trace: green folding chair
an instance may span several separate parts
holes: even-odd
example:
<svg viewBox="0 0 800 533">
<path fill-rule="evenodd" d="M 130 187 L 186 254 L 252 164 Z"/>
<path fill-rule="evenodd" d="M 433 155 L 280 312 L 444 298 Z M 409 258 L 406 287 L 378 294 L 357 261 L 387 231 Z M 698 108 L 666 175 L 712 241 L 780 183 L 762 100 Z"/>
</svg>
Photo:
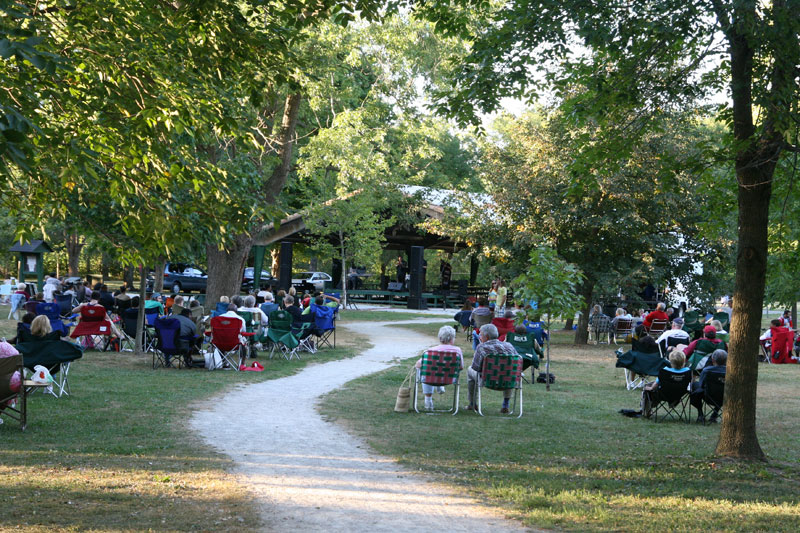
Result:
<svg viewBox="0 0 800 533">
<path fill-rule="evenodd" d="M 522 358 L 514 354 L 487 354 L 484 358 L 476 389 L 476 405 L 478 414 L 482 417 L 481 391 L 484 387 L 491 390 L 502 391 L 514 389 L 514 400 L 510 412 L 513 415 L 519 401 L 519 411 L 517 418 L 521 417 L 523 413 L 522 386 L 521 387 Z"/>
<path fill-rule="evenodd" d="M 269 358 L 272 359 L 276 351 L 278 351 L 287 361 L 296 356 L 299 359 L 297 352 L 299 346 L 299 342 L 292 332 L 292 327 L 293 317 L 285 310 L 278 309 L 270 313 L 268 318 L 269 322 L 269 328 L 266 336 L 271 344 Z"/>
<path fill-rule="evenodd" d="M 527 368 L 532 367 L 532 383 L 536 381 L 535 371 L 540 365 L 540 361 L 539 357 L 543 356 L 543 352 L 537 341 L 532 333 L 521 334 L 512 332 L 507 335 L 506 342 L 511 344 L 522 358 L 523 362 L 522 372 L 524 377 L 524 372 Z"/>
</svg>

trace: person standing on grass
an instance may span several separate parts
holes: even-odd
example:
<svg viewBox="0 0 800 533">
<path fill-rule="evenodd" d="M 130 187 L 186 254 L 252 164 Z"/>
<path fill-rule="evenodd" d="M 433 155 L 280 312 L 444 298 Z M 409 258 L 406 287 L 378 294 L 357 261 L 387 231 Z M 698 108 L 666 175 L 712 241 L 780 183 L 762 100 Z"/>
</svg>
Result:
<svg viewBox="0 0 800 533">
<path fill-rule="evenodd" d="M 486 324 L 480 327 L 479 339 L 480 343 L 475 351 L 471 366 L 467 369 L 468 381 L 468 398 L 469 404 L 465 410 L 475 411 L 476 409 L 474 398 L 479 374 L 482 370 L 483 360 L 486 355 L 517 355 L 516 349 L 509 343 L 498 341 L 499 333 L 496 326 L 492 324 Z M 514 390 L 506 388 L 503 392 L 503 404 L 500 412 L 504 414 L 509 413 L 509 400 Z"/>
<path fill-rule="evenodd" d="M 503 316 L 507 303 L 508 290 L 503 279 L 498 278 L 497 283 L 497 290 L 496 311 L 499 316 Z"/>
</svg>

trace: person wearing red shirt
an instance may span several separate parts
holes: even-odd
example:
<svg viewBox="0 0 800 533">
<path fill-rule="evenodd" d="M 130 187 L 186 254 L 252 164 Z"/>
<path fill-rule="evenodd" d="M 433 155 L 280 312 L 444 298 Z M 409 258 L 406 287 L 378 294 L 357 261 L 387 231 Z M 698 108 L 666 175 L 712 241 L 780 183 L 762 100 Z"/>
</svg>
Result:
<svg viewBox="0 0 800 533">
<path fill-rule="evenodd" d="M 668 322 L 669 318 L 665 312 L 665 303 L 658 303 L 656 308 L 657 309 L 649 313 L 648 313 L 644 320 L 643 324 L 646 328 L 650 328 L 654 320 L 663 320 Z"/>
</svg>

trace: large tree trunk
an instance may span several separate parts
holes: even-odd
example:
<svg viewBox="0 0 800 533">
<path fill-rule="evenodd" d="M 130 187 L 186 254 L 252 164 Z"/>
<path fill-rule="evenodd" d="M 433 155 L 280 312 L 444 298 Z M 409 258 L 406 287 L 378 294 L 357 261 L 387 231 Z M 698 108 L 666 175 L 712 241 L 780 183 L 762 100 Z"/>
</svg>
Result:
<svg viewBox="0 0 800 533">
<path fill-rule="evenodd" d="M 166 266 L 166 259 L 163 257 L 159 257 L 155 264 L 153 288 L 153 292 L 157 292 L 160 293 L 164 291 L 164 273 Z"/>
<path fill-rule="evenodd" d="M 82 238 L 77 234 L 69 233 L 65 235 L 65 244 L 68 261 L 68 276 L 73 277 L 79 276 L 79 268 L 80 252 L 84 245 Z"/>
<path fill-rule="evenodd" d="M 757 132 L 753 119 L 752 98 L 754 55 L 749 33 L 749 23 L 756 18 L 755 3 L 742 3 L 734 8 L 732 23 L 724 28 L 730 45 L 733 134 L 739 144 L 736 159 L 736 174 L 738 182 L 738 244 L 735 285 L 725 392 L 725 406 L 722 425 L 716 451 L 720 455 L 743 459 L 765 459 L 756 432 L 756 400 L 758 369 L 757 357 L 767 266 L 767 235 L 769 207 L 774 171 L 784 138 L 774 129 L 777 109 L 768 106 L 762 131 Z M 772 91 L 780 91 L 787 81 L 780 71 L 780 59 L 775 65 Z"/>
<path fill-rule="evenodd" d="M 231 296 L 240 294 L 243 273 L 248 256 L 253 243 L 253 237 L 246 235 L 239 235 L 223 249 L 219 249 L 216 244 L 208 244 L 207 249 L 208 271 L 208 280 L 205 305 L 206 309 L 213 309 L 219 301 L 221 296 Z"/>
<path fill-rule="evenodd" d="M 757 354 L 763 307 L 767 262 L 767 236 L 769 205 L 774 164 L 764 160 L 751 159 L 747 162 L 737 162 L 737 173 L 739 180 L 739 192 L 738 247 L 729 352 L 725 390 L 725 407 L 720 435 L 716 450 L 717 454 L 736 458 L 755 459 L 764 459 L 764 454 L 759 444 L 756 432 L 756 401 L 758 370 Z"/>
<path fill-rule="evenodd" d="M 212 310 L 222 295 L 240 294 L 242 277 L 245 264 L 254 241 L 253 233 L 238 234 L 224 249 L 219 249 L 217 244 L 207 245 L 208 279 L 205 307 Z M 270 205 L 275 203 L 286 182 L 289 172 L 292 159 L 295 133 L 301 98 L 300 94 L 291 94 L 286 97 L 283 116 L 277 142 L 280 161 L 262 187 L 264 204 Z"/>
<path fill-rule="evenodd" d="M 594 281 L 587 279 L 580 285 L 579 293 L 584 301 L 582 312 L 579 318 L 574 340 L 575 344 L 587 344 L 588 340 L 588 324 L 589 312 L 591 308 L 594 285 Z"/>
</svg>

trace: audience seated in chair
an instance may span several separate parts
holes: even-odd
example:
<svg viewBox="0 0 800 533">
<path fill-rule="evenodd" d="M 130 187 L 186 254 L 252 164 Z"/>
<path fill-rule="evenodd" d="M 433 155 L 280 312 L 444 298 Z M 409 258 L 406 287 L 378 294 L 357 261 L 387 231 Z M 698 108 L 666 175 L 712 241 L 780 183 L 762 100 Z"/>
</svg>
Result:
<svg viewBox="0 0 800 533">
<path fill-rule="evenodd" d="M 499 335 L 497 340 L 506 341 L 506 334 L 513 332 L 515 328 L 513 311 L 507 309 L 502 317 L 496 317 L 492 319 L 491 323 L 497 327 Z"/>
<path fill-rule="evenodd" d="M 460 361 L 460 368 L 463 369 L 464 365 L 462 352 L 460 348 L 454 345 L 456 338 L 456 332 L 454 328 L 450 326 L 442 326 L 438 333 L 439 345 L 429 349 L 430 351 L 441 352 L 451 352 L 457 356 Z M 423 378 L 422 386 L 424 397 L 424 405 L 426 410 L 434 411 L 434 404 L 433 393 L 438 392 L 443 395 L 445 391 L 444 386 L 436 386 L 425 383 Z M 419 359 L 415 365 L 417 369 L 421 369 L 423 359 Z"/>
<path fill-rule="evenodd" d="M 635 329 L 632 341 L 632 350 L 643 353 L 660 353 L 658 345 L 653 337 L 651 337 L 644 332 L 644 326 L 640 325 Z"/>
<path fill-rule="evenodd" d="M 82 308 L 89 306 L 103 306 L 99 303 L 100 295 L 99 291 L 93 291 L 89 300 L 84 302 L 80 304 L 76 307 L 72 309 L 72 313 L 76 314 L 80 314 Z M 107 321 L 111 324 L 111 332 L 115 337 L 119 338 L 122 336 L 118 329 L 111 319 L 107 311 L 105 317 Z"/>
<path fill-rule="evenodd" d="M 264 298 L 264 303 L 260 307 L 263 313 L 269 317 L 270 313 L 280 308 L 280 306 L 274 301 L 274 297 L 272 293 L 268 291 L 266 291 L 263 296 Z"/>
<path fill-rule="evenodd" d="M 678 317 L 672 321 L 672 328 L 664 331 L 658 338 L 656 342 L 661 346 L 662 351 L 666 352 L 668 347 L 667 344 L 669 339 L 678 339 L 684 344 L 689 344 L 690 334 L 683 330 L 684 320 Z"/>
<path fill-rule="evenodd" d="M 714 350 L 719 349 L 727 350 L 726 344 L 720 339 L 716 339 L 716 330 L 713 326 L 709 325 L 703 328 L 704 337 L 700 339 L 691 342 L 684 351 L 688 359 L 688 363 L 691 369 L 695 370 L 701 360 L 712 353 Z"/>
<path fill-rule="evenodd" d="M 794 332 L 784 325 L 781 318 L 772 320 L 770 328 L 760 338 L 761 341 L 767 341 L 770 353 L 770 359 L 773 364 L 787 364 L 798 363 L 798 357 L 793 355 L 792 351 L 794 342 Z"/>
<path fill-rule="evenodd" d="M 473 349 L 476 349 L 479 343 L 479 330 L 482 325 L 490 323 L 494 316 L 494 312 L 489 306 L 489 300 L 485 297 L 481 296 L 478 300 L 478 307 L 473 310 L 470 316 L 470 322 L 474 328 L 472 340 Z"/>
<path fill-rule="evenodd" d="M 658 403 L 665 400 L 660 392 L 660 377 L 653 382 L 648 384 L 643 388 L 642 397 L 642 406 L 643 416 L 647 418 L 651 417 L 652 411 Z M 691 380 L 689 367 L 685 366 L 686 361 L 685 356 L 680 349 L 674 348 L 669 355 L 670 367 L 666 367 L 661 371 L 666 371 L 676 375 L 687 374 L 687 378 L 684 387 L 684 390 Z"/>
<path fill-rule="evenodd" d="M 17 323 L 16 336 L 8 340 L 9 344 L 16 344 L 19 342 L 25 342 L 31 340 L 31 325 L 36 316 L 34 313 L 27 313 L 22 317 L 22 321 Z"/>
<path fill-rule="evenodd" d="M 504 342 L 498 340 L 499 333 L 496 327 L 492 324 L 485 324 L 480 328 L 479 335 L 479 344 L 475 351 L 471 366 L 467 369 L 468 381 L 468 403 L 467 410 L 476 410 L 475 397 L 475 390 L 477 385 L 478 375 L 481 371 L 484 356 L 488 354 L 494 354 L 513 355 L 518 354 L 511 344 Z M 503 391 L 503 405 L 501 409 L 501 413 L 509 413 L 509 400 L 514 392 L 512 388 Z"/>
<path fill-rule="evenodd" d="M 718 375 L 725 376 L 726 372 L 727 352 L 718 348 L 711 355 L 712 365 L 706 365 L 697 381 L 693 382 L 691 387 L 690 400 L 691 404 L 698 412 L 697 422 L 704 423 L 705 421 L 703 406 L 705 395 L 705 390 L 707 381 L 710 375 Z M 712 412 L 709 421 L 713 423 L 717 421 L 720 406 L 712 406 Z"/>
<path fill-rule="evenodd" d="M 655 310 L 647 314 L 643 321 L 643 325 L 649 330 L 651 327 L 654 320 L 664 321 L 668 321 L 669 318 L 665 311 L 665 305 L 663 302 L 659 302 L 657 305 Z"/>
</svg>

